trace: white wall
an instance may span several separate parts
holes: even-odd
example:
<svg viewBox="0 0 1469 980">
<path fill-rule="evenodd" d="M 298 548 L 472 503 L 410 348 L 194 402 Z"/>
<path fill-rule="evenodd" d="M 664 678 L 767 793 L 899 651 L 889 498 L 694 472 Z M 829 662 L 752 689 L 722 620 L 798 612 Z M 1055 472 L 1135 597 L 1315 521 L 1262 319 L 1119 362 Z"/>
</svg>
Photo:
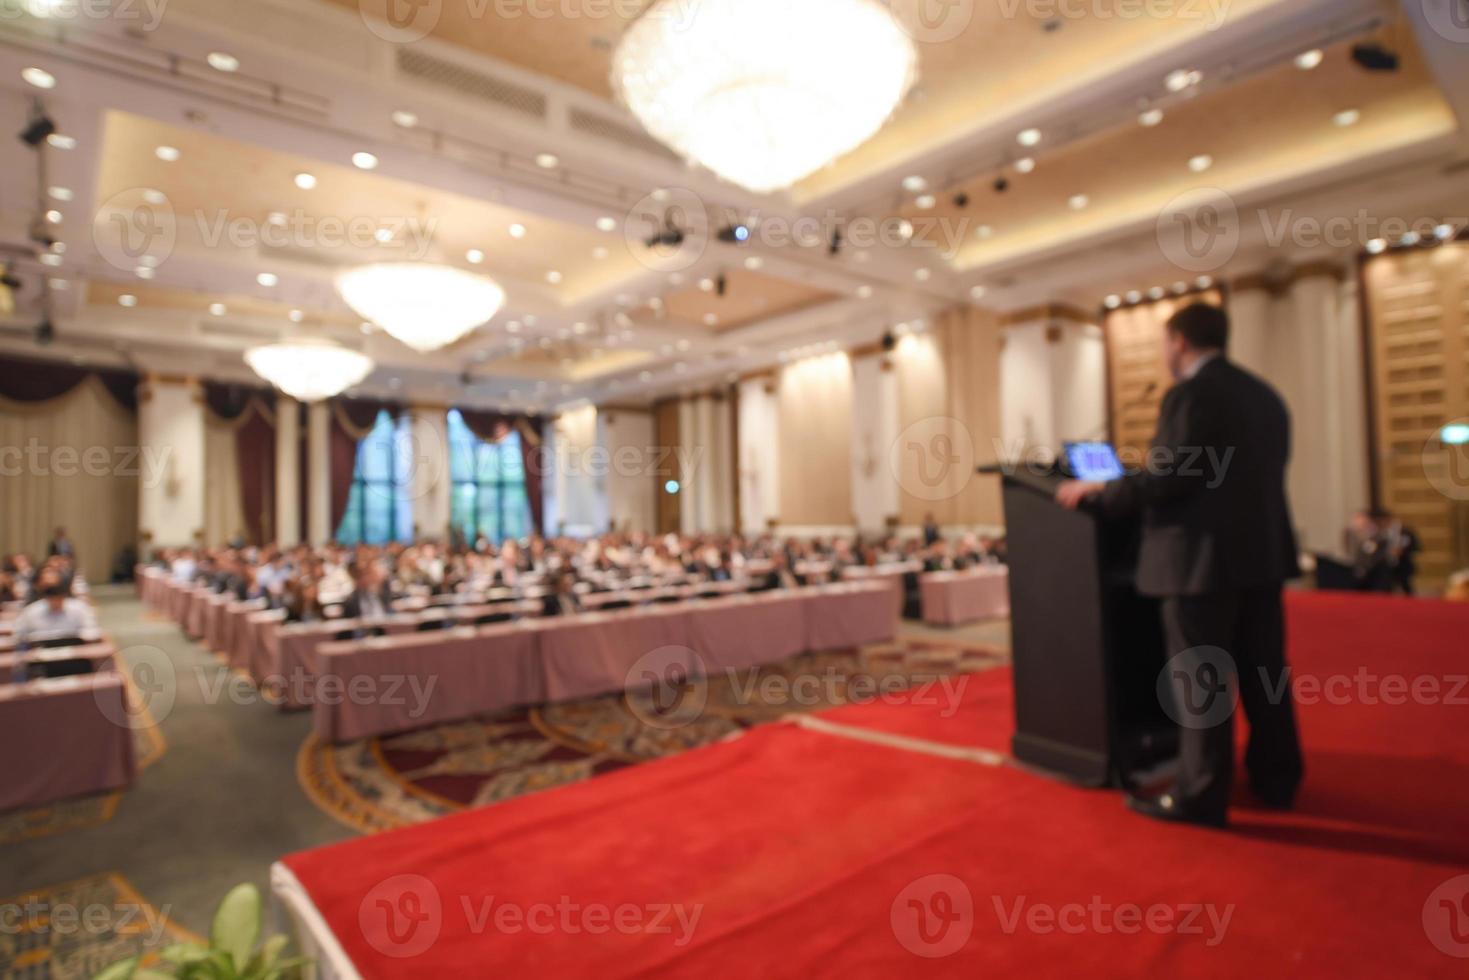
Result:
<svg viewBox="0 0 1469 980">
<path fill-rule="evenodd" d="M 563 413 L 547 431 L 547 456 L 550 472 L 546 475 L 545 522 L 547 535 L 565 534 L 580 537 L 597 534 L 606 528 L 608 515 L 605 468 L 602 464 L 604 453 L 598 443 L 598 413 L 595 407 L 588 405 Z"/>
<path fill-rule="evenodd" d="M 739 387 L 738 462 L 740 488 L 740 527 L 746 534 L 766 531 L 768 521 L 779 519 L 779 430 L 778 399 L 773 390 L 766 392 L 767 379 L 757 378 L 743 382 Z"/>
<path fill-rule="evenodd" d="M 614 527 L 638 531 L 651 531 L 656 525 L 655 500 L 657 481 L 652 470 L 662 462 L 655 444 L 654 421 L 652 413 L 608 408 L 598 414 L 598 443 L 605 449 L 609 463 L 609 471 L 605 482 L 608 519 Z"/>
<path fill-rule="evenodd" d="M 1036 446 L 1058 451 L 1063 442 L 1105 438 L 1107 433 L 1106 376 L 1106 350 L 1099 327 L 1065 321 L 1037 321 L 1007 327 L 1000 359 L 1002 438 L 1006 454 L 1016 456 Z"/>
<path fill-rule="evenodd" d="M 205 526 L 205 414 L 201 391 L 195 382 L 151 379 L 146 384 L 139 406 L 139 440 L 145 452 L 166 461 L 163 479 L 141 485 L 139 497 L 139 528 L 150 548 L 200 545 Z"/>
<path fill-rule="evenodd" d="M 882 531 L 890 518 L 897 519 L 901 511 L 900 488 L 889 466 L 889 449 L 899 437 L 898 379 L 883 356 L 856 357 L 852 362 L 853 389 L 851 462 L 852 474 L 852 511 L 861 530 L 871 532 Z"/>
</svg>

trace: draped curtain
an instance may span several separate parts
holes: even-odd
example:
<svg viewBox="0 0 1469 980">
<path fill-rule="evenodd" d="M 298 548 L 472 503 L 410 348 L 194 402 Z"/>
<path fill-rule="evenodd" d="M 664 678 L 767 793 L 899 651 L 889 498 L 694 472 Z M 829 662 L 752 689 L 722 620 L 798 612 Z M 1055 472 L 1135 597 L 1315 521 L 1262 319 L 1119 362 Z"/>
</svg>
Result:
<svg viewBox="0 0 1469 980">
<path fill-rule="evenodd" d="M 137 546 L 139 481 L 162 476 L 139 447 L 135 395 L 137 377 L 121 372 L 90 373 L 67 366 L 0 360 L 0 552 L 23 551 L 42 558 L 55 526 L 65 526 L 75 546 L 78 563 L 88 580 L 107 582 L 121 550 Z"/>
<path fill-rule="evenodd" d="M 205 400 L 211 414 L 206 437 L 206 486 L 209 495 L 206 501 L 206 539 L 213 544 L 229 540 L 241 531 L 250 543 L 261 546 L 275 539 L 276 427 L 270 390 L 207 382 L 205 386 Z"/>
<path fill-rule="evenodd" d="M 465 424 L 474 435 L 485 442 L 496 444 L 504 440 L 512 430 L 520 433 L 520 448 L 525 476 L 526 492 L 531 514 L 532 527 L 537 535 L 543 534 L 544 502 L 544 455 L 541 451 L 545 421 L 541 416 L 508 415 L 501 413 L 459 409 Z"/>
<path fill-rule="evenodd" d="M 371 433 L 379 413 L 386 410 L 395 420 L 401 412 L 401 406 L 395 403 L 364 399 L 337 399 L 332 402 L 332 418 L 329 440 L 331 504 L 330 535 L 334 537 L 345 515 L 354 477 L 359 443 Z"/>
</svg>

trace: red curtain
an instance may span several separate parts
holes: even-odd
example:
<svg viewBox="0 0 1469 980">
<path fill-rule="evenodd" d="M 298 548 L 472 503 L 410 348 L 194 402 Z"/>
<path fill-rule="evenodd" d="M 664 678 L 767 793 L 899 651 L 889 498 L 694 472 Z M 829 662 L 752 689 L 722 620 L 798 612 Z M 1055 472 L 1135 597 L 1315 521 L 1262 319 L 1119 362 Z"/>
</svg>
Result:
<svg viewBox="0 0 1469 980">
<path fill-rule="evenodd" d="M 380 412 L 385 410 L 395 419 L 402 409 L 398 404 L 365 399 L 337 399 L 333 403 L 329 445 L 331 520 L 330 534 L 334 536 L 345 515 L 354 476 L 359 441 L 371 431 Z"/>
<path fill-rule="evenodd" d="M 501 413 L 459 409 L 467 427 L 479 438 L 490 443 L 500 443 L 513 429 L 520 432 L 520 448 L 525 476 L 526 490 L 533 529 L 537 535 L 543 534 L 544 505 L 543 489 L 545 472 L 544 454 L 541 450 L 544 434 L 544 419 L 539 416 L 508 415 Z"/>
<path fill-rule="evenodd" d="M 258 405 L 256 410 L 236 430 L 237 460 L 241 483 L 241 496 L 247 533 L 253 545 L 263 545 L 276 539 L 275 517 L 276 479 L 276 428 Z"/>
<path fill-rule="evenodd" d="M 135 411 L 137 407 L 137 390 L 140 379 L 138 374 L 130 371 L 88 368 L 50 361 L 8 357 L 0 358 L 0 395 L 12 401 L 27 402 L 47 401 L 65 395 L 91 375 L 96 375 L 121 407 Z"/>
</svg>

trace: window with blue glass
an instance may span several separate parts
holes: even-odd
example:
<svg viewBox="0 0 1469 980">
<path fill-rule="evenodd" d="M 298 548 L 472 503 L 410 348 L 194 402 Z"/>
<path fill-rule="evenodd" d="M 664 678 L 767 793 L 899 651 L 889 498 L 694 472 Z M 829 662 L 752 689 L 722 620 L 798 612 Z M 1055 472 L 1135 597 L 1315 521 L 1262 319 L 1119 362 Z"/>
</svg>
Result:
<svg viewBox="0 0 1469 980">
<path fill-rule="evenodd" d="M 414 455 L 411 421 L 406 417 L 395 420 L 387 411 L 378 414 L 372 431 L 359 442 L 353 480 L 345 513 L 337 532 L 337 540 L 344 544 L 384 544 L 392 541 L 409 542 L 414 538 L 413 503 L 410 487 Z"/>
<path fill-rule="evenodd" d="M 497 544 L 509 539 L 525 539 L 531 532 L 531 517 L 526 485 L 520 433 L 512 429 L 502 440 L 492 443 L 482 440 L 471 430 L 457 410 L 450 410 L 448 417 L 448 429 L 452 486 L 451 519 L 454 528 L 471 544 L 482 535 Z"/>
</svg>

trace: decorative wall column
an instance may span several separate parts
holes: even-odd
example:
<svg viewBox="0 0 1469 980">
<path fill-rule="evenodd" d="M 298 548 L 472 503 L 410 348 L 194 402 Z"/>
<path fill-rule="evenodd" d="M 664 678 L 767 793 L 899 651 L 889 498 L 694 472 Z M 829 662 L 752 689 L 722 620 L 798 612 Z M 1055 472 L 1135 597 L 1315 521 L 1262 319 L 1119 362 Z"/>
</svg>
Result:
<svg viewBox="0 0 1469 980">
<path fill-rule="evenodd" d="M 206 500 L 205 471 L 205 409 L 202 390 L 195 379 L 172 376 L 154 375 L 146 378 L 139 393 L 139 443 L 148 458 L 164 460 L 162 479 L 142 482 L 139 493 L 139 532 L 146 549 L 203 545 Z"/>
<path fill-rule="evenodd" d="M 746 534 L 763 534 L 780 516 L 779 430 L 777 388 L 774 376 L 763 375 L 742 381 L 739 387 L 739 415 L 736 477 L 739 481 L 740 512 L 736 517 L 737 526 Z"/>
<path fill-rule="evenodd" d="M 452 488 L 447 427 L 447 408 L 443 406 L 418 406 L 411 409 L 410 424 L 412 447 L 410 490 L 413 501 L 415 530 L 417 537 L 445 539 L 449 533 Z"/>
<path fill-rule="evenodd" d="M 1229 357 L 1241 366 L 1262 376 L 1268 376 L 1272 369 L 1270 358 L 1272 294 L 1260 277 L 1247 277 L 1235 283 L 1229 294 L 1227 309 L 1230 321 Z"/>
<path fill-rule="evenodd" d="M 308 466 L 308 531 L 309 543 L 315 546 L 325 545 L 333 539 L 335 529 L 331 527 L 331 487 L 330 442 L 331 409 L 329 403 L 320 401 L 309 404 L 308 412 L 307 454 Z"/>
<path fill-rule="evenodd" d="M 301 542 L 300 483 L 299 447 L 300 441 L 299 403 L 287 395 L 278 395 L 276 403 L 276 447 L 275 540 L 282 547 L 293 547 Z"/>
<path fill-rule="evenodd" d="M 853 393 L 851 465 L 852 469 L 852 512 L 859 530 L 868 533 L 879 533 L 898 520 L 901 508 L 900 487 L 889 461 L 890 450 L 899 436 L 898 422 L 899 410 L 897 376 L 887 354 L 880 349 L 855 354 L 852 361 Z"/>
</svg>

